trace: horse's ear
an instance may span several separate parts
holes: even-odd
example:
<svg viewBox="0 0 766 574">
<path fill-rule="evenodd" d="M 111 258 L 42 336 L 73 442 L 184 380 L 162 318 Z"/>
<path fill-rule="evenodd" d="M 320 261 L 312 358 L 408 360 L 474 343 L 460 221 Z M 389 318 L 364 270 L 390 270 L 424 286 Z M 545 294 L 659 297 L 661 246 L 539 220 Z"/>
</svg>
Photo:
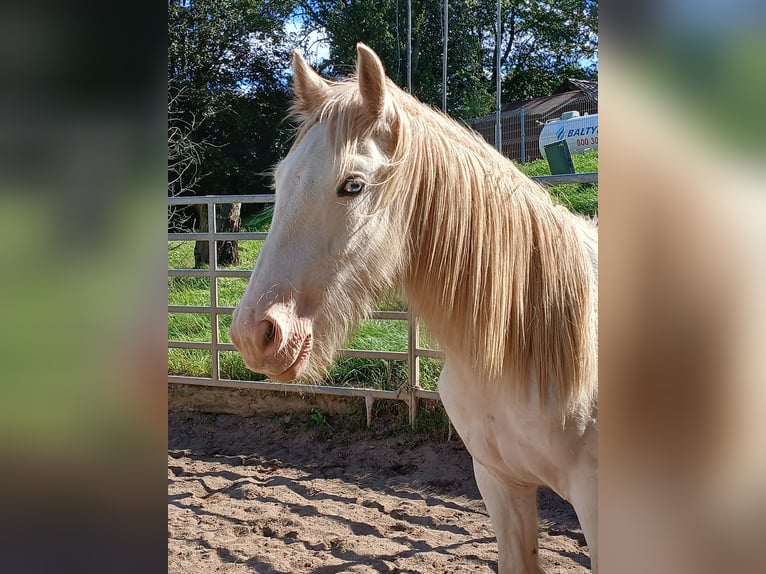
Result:
<svg viewBox="0 0 766 574">
<path fill-rule="evenodd" d="M 384 67 L 381 61 L 375 52 L 363 43 L 358 43 L 357 48 L 358 58 L 357 71 L 359 87 L 363 100 L 374 117 L 379 118 L 382 114 L 384 110 L 386 78 Z"/>
<path fill-rule="evenodd" d="M 297 50 L 292 53 L 293 83 L 293 87 L 295 96 L 294 109 L 295 112 L 302 115 L 308 115 L 320 105 L 325 99 L 328 88 L 328 84 L 306 61 Z"/>
</svg>

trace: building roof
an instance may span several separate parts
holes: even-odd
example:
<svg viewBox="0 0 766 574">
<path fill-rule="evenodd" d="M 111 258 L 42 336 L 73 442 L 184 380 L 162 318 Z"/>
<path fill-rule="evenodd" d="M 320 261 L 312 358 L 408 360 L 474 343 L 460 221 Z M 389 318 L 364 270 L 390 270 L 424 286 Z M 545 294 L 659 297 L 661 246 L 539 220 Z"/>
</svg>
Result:
<svg viewBox="0 0 766 574">
<path fill-rule="evenodd" d="M 524 108 L 526 114 L 540 114 L 544 115 L 568 105 L 574 102 L 583 100 L 591 102 L 597 105 L 598 99 L 598 82 L 571 78 L 567 78 L 556 91 L 553 95 L 529 100 L 509 103 L 502 106 L 502 113 Z"/>
<path fill-rule="evenodd" d="M 582 91 L 587 97 L 592 98 L 597 101 L 598 99 L 598 82 L 594 81 L 572 78 L 567 78 L 562 84 L 556 92 L 557 93 L 561 93 L 569 91 Z"/>
</svg>

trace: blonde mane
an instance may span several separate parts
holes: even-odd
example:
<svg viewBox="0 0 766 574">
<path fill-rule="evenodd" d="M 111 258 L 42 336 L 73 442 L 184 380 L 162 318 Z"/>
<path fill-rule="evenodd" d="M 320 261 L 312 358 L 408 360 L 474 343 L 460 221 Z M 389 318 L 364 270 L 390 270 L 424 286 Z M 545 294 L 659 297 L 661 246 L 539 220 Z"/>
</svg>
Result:
<svg viewBox="0 0 766 574">
<path fill-rule="evenodd" d="M 550 195 L 473 132 L 448 117 L 418 102 L 387 80 L 385 110 L 380 118 L 371 118 L 362 104 L 356 79 L 328 84 L 327 96 L 319 107 L 306 112 L 297 103 L 294 112 L 301 118 L 296 144 L 316 122 L 326 122 L 340 163 L 366 138 L 374 136 L 387 142 L 390 163 L 374 184 L 381 187 L 380 208 L 393 210 L 408 238 L 397 266 L 412 306 L 446 351 L 467 358 L 478 379 L 497 381 L 509 378 L 523 396 L 534 389 L 542 403 L 554 399 L 567 409 L 592 397 L 596 385 L 597 341 L 596 308 L 597 291 L 595 227 L 554 202 Z M 344 178 L 346 166 L 337 164 L 338 179 Z"/>
</svg>

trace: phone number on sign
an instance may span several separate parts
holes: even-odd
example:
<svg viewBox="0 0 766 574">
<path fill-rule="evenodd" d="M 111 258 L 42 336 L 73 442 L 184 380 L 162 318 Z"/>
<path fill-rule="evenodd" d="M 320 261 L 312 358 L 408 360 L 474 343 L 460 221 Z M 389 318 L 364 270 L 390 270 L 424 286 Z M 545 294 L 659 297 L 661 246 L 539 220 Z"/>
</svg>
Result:
<svg viewBox="0 0 766 574">
<path fill-rule="evenodd" d="M 576 145 L 578 146 L 597 145 L 598 143 L 598 136 L 594 136 L 596 137 L 586 138 L 580 138 L 576 139 Z"/>
</svg>

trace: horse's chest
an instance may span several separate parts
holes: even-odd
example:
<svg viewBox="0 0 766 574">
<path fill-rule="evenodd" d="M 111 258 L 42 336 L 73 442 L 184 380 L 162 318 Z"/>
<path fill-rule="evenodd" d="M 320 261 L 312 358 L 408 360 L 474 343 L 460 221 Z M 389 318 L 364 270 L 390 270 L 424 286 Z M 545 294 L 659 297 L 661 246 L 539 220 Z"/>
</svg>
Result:
<svg viewBox="0 0 766 574">
<path fill-rule="evenodd" d="M 560 426 L 554 418 L 541 413 L 539 409 L 518 403 L 511 395 L 512 391 L 506 387 L 465 380 L 445 365 L 439 383 L 440 396 L 453 424 L 472 456 L 495 474 L 507 481 L 534 484 L 546 484 L 557 490 L 564 487 L 567 469 L 577 457 L 577 446 L 567 434 L 560 432 Z"/>
</svg>

